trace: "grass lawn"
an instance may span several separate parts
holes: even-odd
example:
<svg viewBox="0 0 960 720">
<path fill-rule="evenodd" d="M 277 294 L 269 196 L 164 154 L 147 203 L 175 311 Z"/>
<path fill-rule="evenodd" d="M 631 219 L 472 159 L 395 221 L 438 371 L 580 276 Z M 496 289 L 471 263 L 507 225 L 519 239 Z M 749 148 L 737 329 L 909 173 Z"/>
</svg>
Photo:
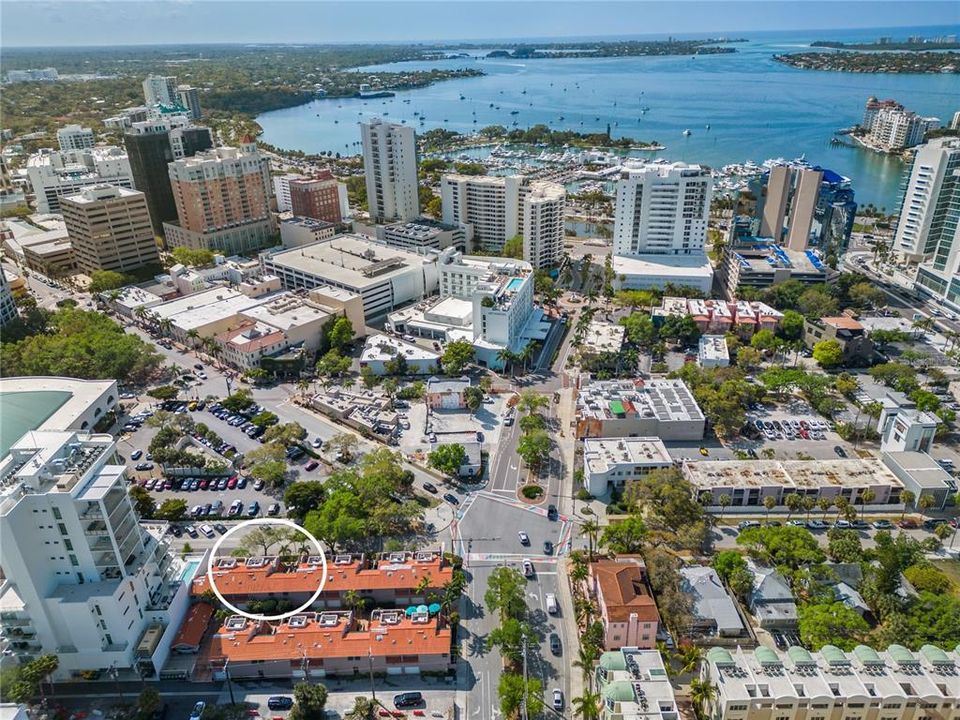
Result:
<svg viewBox="0 0 960 720">
<path fill-rule="evenodd" d="M 935 560 L 931 563 L 938 569 L 948 576 L 953 583 L 953 587 L 954 594 L 960 593 L 960 560 Z"/>
</svg>

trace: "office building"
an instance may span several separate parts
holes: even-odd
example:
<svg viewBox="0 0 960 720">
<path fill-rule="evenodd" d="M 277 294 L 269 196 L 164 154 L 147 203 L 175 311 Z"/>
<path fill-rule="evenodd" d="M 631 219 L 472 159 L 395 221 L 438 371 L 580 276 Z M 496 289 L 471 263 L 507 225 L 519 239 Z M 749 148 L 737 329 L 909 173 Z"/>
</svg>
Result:
<svg viewBox="0 0 960 720">
<path fill-rule="evenodd" d="M 596 687 L 602 702 L 601 720 L 680 720 L 686 715 L 681 715 L 674 695 L 673 687 L 659 650 L 623 647 L 618 650 L 604 652 L 600 657 L 596 670 Z"/>
<path fill-rule="evenodd" d="M 57 131 L 58 142 L 60 151 L 64 152 L 88 149 L 93 147 L 95 143 L 94 132 L 89 128 L 84 128 L 77 124 L 65 125 Z"/>
<path fill-rule="evenodd" d="M 328 285 L 362 296 L 366 318 L 374 318 L 435 293 L 439 284 L 436 259 L 385 246 L 359 235 L 343 234 L 329 240 L 291 249 L 266 252 L 260 257 L 265 272 L 278 276 L 287 290 L 305 289 Z"/>
<path fill-rule="evenodd" d="M 333 238 L 336 234 L 337 226 L 329 222 L 303 217 L 292 217 L 280 221 L 280 231 L 281 243 L 284 248 L 296 248 Z"/>
<path fill-rule="evenodd" d="M 564 215 L 566 192 L 561 184 L 543 181 L 531 181 L 520 176 L 497 177 L 489 176 L 445 175 L 441 178 L 441 195 L 444 224 L 470 227 L 475 245 L 490 253 L 501 253 L 507 241 L 518 235 L 523 237 L 523 260 L 538 268 L 556 265 L 562 254 L 564 231 Z"/>
<path fill-rule="evenodd" d="M 766 238 L 793 251 L 802 252 L 811 247 L 817 247 L 823 256 L 838 258 L 846 251 L 857 208 L 850 179 L 824 168 L 795 163 L 773 166 L 765 175 L 751 181 L 739 199 L 737 215 L 748 213 L 749 235 Z"/>
<path fill-rule="evenodd" d="M 417 164 L 417 148 L 414 128 L 404 125 L 389 123 L 378 119 L 360 124 L 361 130 L 369 216 L 376 222 L 401 221 L 411 221 L 419 215 L 419 206 Z"/>
<path fill-rule="evenodd" d="M 881 441 L 881 450 L 885 452 L 917 452 L 930 453 L 932 449 L 940 419 L 932 413 L 917 409 L 916 404 L 903 393 L 889 390 L 881 400 L 882 407 L 877 426 Z"/>
<path fill-rule="evenodd" d="M 861 128 L 864 132 L 863 141 L 868 147 L 888 152 L 894 152 L 906 149 L 922 143 L 927 131 L 940 127 L 940 119 L 932 117 L 922 117 L 911 111 L 906 110 L 902 105 L 892 100 L 879 101 L 871 96 L 867 101 Z"/>
<path fill-rule="evenodd" d="M 199 99 L 199 93 L 198 89 L 189 85 L 178 85 L 176 88 L 176 96 L 177 104 L 189 112 L 191 119 L 196 120 L 202 118 L 202 112 Z"/>
<path fill-rule="evenodd" d="M 287 173 L 273 176 L 272 180 L 277 206 L 277 211 L 281 213 L 291 212 L 290 182 L 293 180 L 306 178 L 306 176 L 295 173 Z"/>
<path fill-rule="evenodd" d="M 631 162 L 625 164 L 617 183 L 615 218 L 613 241 L 614 269 L 623 289 L 644 289 L 662 287 L 668 282 L 702 289 L 706 295 L 712 282 L 712 269 L 704 252 L 713 182 L 708 168 L 683 163 L 663 164 Z"/>
<path fill-rule="evenodd" d="M 151 109 L 144 106 L 135 106 L 121 110 L 117 115 L 103 120 L 104 126 L 109 129 L 123 131 L 127 129 L 137 122 L 147 121 Z"/>
<path fill-rule="evenodd" d="M 168 648 L 188 604 L 189 568 L 168 551 L 168 544 L 141 527 L 127 490 L 126 466 L 121 463 L 112 436 L 91 433 L 91 426 L 118 402 L 116 382 L 90 382 L 61 378 L 14 378 L 0 381 L 6 425 L 13 422 L 22 436 L 3 449 L 0 470 L 0 563 L 4 571 L 0 586 L 0 604 L 8 647 L 23 663 L 43 654 L 56 654 L 59 665 L 52 678 L 64 681 L 83 671 L 103 667 L 134 671 L 144 677 L 155 677 L 166 660 Z"/>
<path fill-rule="evenodd" d="M 728 367 L 730 363 L 730 359 L 726 337 L 723 335 L 702 335 L 699 340 L 697 357 L 699 366 L 706 369 L 713 368 Z"/>
<path fill-rule="evenodd" d="M 839 344 L 842 350 L 842 361 L 846 364 L 861 364 L 868 363 L 873 357 L 874 353 L 873 342 L 868 338 L 865 328 L 856 320 L 848 316 L 844 315 L 835 317 L 825 317 L 816 319 L 806 318 L 804 324 L 804 331 L 803 340 L 807 347 L 812 350 L 821 341 L 834 340 Z"/>
<path fill-rule="evenodd" d="M 6 76 L 8 83 L 30 82 L 48 82 L 57 81 L 59 77 L 58 71 L 52 67 L 40 69 L 12 70 L 7 71 Z"/>
<path fill-rule="evenodd" d="M 340 210 L 339 183 L 329 170 L 323 170 L 310 177 L 291 179 L 289 185 L 290 208 L 295 216 L 305 217 L 336 224 L 340 224 L 343 220 Z"/>
<path fill-rule="evenodd" d="M 191 157 L 200 151 L 213 148 L 212 132 L 208 128 L 190 126 L 182 116 L 169 116 L 155 120 L 146 120 L 132 123 L 123 136 L 130 161 L 135 187 L 145 194 L 155 235 L 163 234 L 163 224 L 177 219 L 177 212 L 168 167 L 174 160 Z"/>
<path fill-rule="evenodd" d="M 163 76 L 149 75 L 142 83 L 144 97 L 146 105 L 151 106 L 159 105 L 170 106 L 178 104 L 177 89 L 177 81 L 176 77 L 170 76 Z"/>
<path fill-rule="evenodd" d="M 146 265 L 159 264 L 159 255 L 152 229 L 145 196 L 142 192 L 106 185 L 86 187 L 80 194 L 62 198 L 61 208 L 78 267 L 86 275 L 99 270 L 108 270 L 126 273 Z"/>
<path fill-rule="evenodd" d="M 819 285 L 834 282 L 839 275 L 825 260 L 819 249 L 812 248 L 802 251 L 796 251 L 785 248 L 764 238 L 738 234 L 734 231 L 725 247 L 717 272 L 717 280 L 721 291 L 730 300 L 739 296 L 742 288 L 764 289 L 791 280 L 796 280 L 805 285 Z M 740 226 L 744 233 L 749 233 L 749 228 Z"/>
<path fill-rule="evenodd" d="M 391 336 L 378 334 L 368 336 L 360 358 L 360 369 L 367 367 L 376 375 L 399 374 L 434 374 L 441 366 L 439 354 Z M 404 372 L 395 372 L 401 368 Z"/>
<path fill-rule="evenodd" d="M 174 161 L 168 167 L 170 181 L 177 210 L 178 222 L 164 222 L 164 233 L 169 247 L 205 248 L 228 254 L 241 254 L 261 247 L 272 241 L 275 230 L 270 210 L 269 160 L 258 152 L 252 137 L 246 136 L 240 148 L 219 148 L 200 152 L 193 156 Z"/>
<path fill-rule="evenodd" d="M 452 247 L 465 253 L 470 238 L 469 227 L 460 225 L 450 225 L 427 218 L 419 217 L 415 221 L 376 226 L 374 230 L 377 238 L 389 246 L 396 247 L 423 254 Z"/>
<path fill-rule="evenodd" d="M 44 221 L 43 226 L 50 228 L 43 230 L 23 220 L 9 219 L 0 224 L 0 235 L 3 241 L 3 250 L 19 264 L 49 277 L 59 277 L 72 274 L 76 267 L 75 257 L 65 224 L 58 220 Z"/>
<path fill-rule="evenodd" d="M 18 318 L 18 313 L 9 282 L 8 283 L 6 271 L 0 269 L 0 327 L 4 326 Z"/>
<path fill-rule="evenodd" d="M 680 379 L 653 379 L 649 380 L 600 380 L 588 383 L 579 389 L 575 417 L 577 438 L 609 438 L 658 437 L 664 440 L 698 440 L 703 438 L 705 418 L 688 387 Z"/>
<path fill-rule="evenodd" d="M 584 438 L 583 443 L 584 486 L 591 495 L 598 497 L 604 496 L 612 488 L 623 490 L 626 482 L 640 479 L 654 470 L 672 468 L 674 463 L 662 441 L 656 437 L 611 437 L 607 438 Z"/>
<path fill-rule="evenodd" d="M 60 200 L 63 196 L 74 195 L 86 187 L 105 183 L 133 190 L 134 182 L 128 155 L 120 148 L 113 145 L 66 152 L 43 149 L 30 156 L 27 161 L 27 174 L 36 198 L 37 213 L 60 213 Z"/>
<path fill-rule="evenodd" d="M 705 705 L 704 716 L 719 720 L 758 720 L 831 718 L 875 718 L 885 720 L 921 720 L 929 717 L 952 718 L 960 712 L 960 651 L 947 652 L 933 645 L 924 645 L 916 653 L 900 645 L 891 645 L 882 653 L 866 645 L 857 645 L 850 653 L 832 645 L 825 645 L 815 653 L 796 645 L 781 651 L 762 646 L 752 650 L 711 647 L 701 668 L 701 679 L 717 689 L 714 695 Z"/>
<path fill-rule="evenodd" d="M 659 614 L 648 584 L 646 568 L 640 558 L 621 557 L 613 559 L 590 562 L 588 580 L 591 593 L 596 599 L 604 632 L 604 649 L 615 650 L 624 647 L 636 647 L 644 649 L 652 649 L 656 647 Z"/>
<path fill-rule="evenodd" d="M 922 294 L 945 302 L 955 308 L 960 308 L 960 138 L 937 138 L 918 148 L 915 154 L 894 240 L 894 250 L 910 262 L 919 263 L 915 281 L 915 289 Z"/>
</svg>

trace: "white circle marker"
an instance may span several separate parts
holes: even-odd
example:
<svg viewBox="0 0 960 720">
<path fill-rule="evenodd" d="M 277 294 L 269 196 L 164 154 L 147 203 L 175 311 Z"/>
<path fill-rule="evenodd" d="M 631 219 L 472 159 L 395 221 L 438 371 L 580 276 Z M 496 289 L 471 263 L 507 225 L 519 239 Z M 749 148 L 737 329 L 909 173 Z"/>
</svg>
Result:
<svg viewBox="0 0 960 720">
<path fill-rule="evenodd" d="M 319 541 L 301 526 L 290 520 L 279 518 L 259 518 L 244 521 L 229 529 L 227 533 L 220 537 L 212 549 L 208 558 L 207 573 L 208 584 L 221 603 L 234 613 L 255 621 L 272 621 L 283 620 L 305 611 L 314 603 L 323 591 L 327 576 L 327 562 L 325 553 Z M 241 610 L 226 600 L 217 587 L 214 579 L 213 568 L 213 562 L 221 545 L 232 535 L 239 530 L 255 525 L 265 525 L 263 524 L 287 526 L 303 534 L 310 540 L 316 549 L 321 559 L 322 575 L 319 585 L 313 595 L 301 606 L 291 611 L 277 615 L 258 615 Z"/>
</svg>

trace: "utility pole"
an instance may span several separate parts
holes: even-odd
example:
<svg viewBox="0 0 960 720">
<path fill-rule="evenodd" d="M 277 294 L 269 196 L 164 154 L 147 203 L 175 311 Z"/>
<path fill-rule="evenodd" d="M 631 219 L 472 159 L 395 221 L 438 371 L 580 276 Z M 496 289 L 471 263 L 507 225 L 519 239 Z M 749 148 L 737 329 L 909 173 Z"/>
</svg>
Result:
<svg viewBox="0 0 960 720">
<path fill-rule="evenodd" d="M 372 652 L 368 647 L 369 674 L 370 680 L 370 686 L 373 703 L 376 705 L 377 701 L 375 693 L 373 666 Z"/>
<path fill-rule="evenodd" d="M 225 677 L 230 698 L 231 705 L 236 705 L 232 686 L 232 682 L 229 670 L 229 661 L 228 659 L 224 666 Z"/>
<path fill-rule="evenodd" d="M 522 636 L 523 670 L 523 681 L 524 685 L 523 690 L 523 697 L 521 707 L 521 720 L 528 720 L 528 677 L 527 654 L 527 638 L 525 630 Z"/>
</svg>

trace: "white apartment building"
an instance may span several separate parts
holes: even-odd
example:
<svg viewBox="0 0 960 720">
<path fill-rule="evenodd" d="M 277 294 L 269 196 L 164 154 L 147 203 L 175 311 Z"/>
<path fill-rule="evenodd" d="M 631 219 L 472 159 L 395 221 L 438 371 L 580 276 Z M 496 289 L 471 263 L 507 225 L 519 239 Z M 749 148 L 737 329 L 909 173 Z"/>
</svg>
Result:
<svg viewBox="0 0 960 720">
<path fill-rule="evenodd" d="M 109 667 L 135 670 L 145 677 L 155 676 L 166 660 L 169 645 L 189 602 L 188 586 L 183 580 L 184 565 L 168 552 L 168 545 L 141 528 L 127 491 L 126 467 L 117 456 L 113 437 L 66 428 L 80 423 L 80 418 L 103 410 L 104 392 L 107 406 L 116 405 L 116 382 L 94 383 L 52 378 L 14 378 L 0 384 L 4 400 L 30 409 L 13 421 L 21 423 L 25 434 L 4 451 L 0 466 L 0 614 L 8 647 L 22 662 L 44 653 L 56 654 L 60 663 L 54 678 L 64 681 L 79 671 Z M 60 406 L 49 419 L 42 419 L 51 402 Z"/>
<path fill-rule="evenodd" d="M 361 130 L 369 216 L 376 222 L 414 220 L 419 214 L 416 135 L 412 127 L 375 119 L 360 124 Z"/>
<path fill-rule="evenodd" d="M 5 271 L 0 270 L 0 327 L 4 326 L 18 317 L 17 309 Z"/>
<path fill-rule="evenodd" d="M 926 133 L 930 130 L 939 127 L 940 119 L 933 117 L 922 117 L 911 111 L 894 107 L 884 107 L 876 111 L 866 137 L 867 142 L 873 146 L 886 151 L 897 151 L 912 147 L 921 143 Z"/>
<path fill-rule="evenodd" d="M 277 205 L 277 211 L 281 213 L 286 212 L 290 212 L 292 208 L 290 193 L 290 181 L 295 180 L 305 179 L 305 175 L 294 173 L 286 173 L 288 174 L 277 175 L 272 178 L 273 187 Z"/>
<path fill-rule="evenodd" d="M 43 149 L 30 156 L 27 161 L 27 172 L 36 200 L 38 213 L 60 213 L 60 200 L 63 196 L 74 195 L 87 187 L 105 183 L 129 189 L 134 188 L 130 164 L 126 152 L 117 146 L 106 146 L 66 152 Z"/>
<path fill-rule="evenodd" d="M 698 355 L 698 362 L 701 367 L 706 368 L 727 367 L 730 363 L 730 359 L 726 337 L 722 335 L 702 335 L 699 340 Z"/>
<path fill-rule="evenodd" d="M 77 124 L 71 124 L 65 126 L 57 131 L 58 144 L 61 152 L 87 149 L 93 147 L 95 143 L 94 132 L 89 128 L 84 128 Z"/>
<path fill-rule="evenodd" d="M 661 439 L 656 437 L 625 437 L 621 438 L 588 438 L 583 440 L 584 486 L 593 497 L 604 496 L 611 487 L 623 488 L 626 482 L 639 479 L 654 470 L 674 467 L 674 463 Z"/>
<path fill-rule="evenodd" d="M 189 111 L 191 118 L 195 120 L 201 118 L 202 114 L 199 98 L 199 90 L 189 85 L 178 85 L 176 89 L 176 96 L 178 104 Z"/>
<path fill-rule="evenodd" d="M 596 685 L 602 701 L 602 720 L 681 720 L 673 689 L 660 652 L 654 649 L 642 649 L 634 647 L 624 647 L 618 650 L 605 652 L 601 655 L 596 670 Z"/>
<path fill-rule="evenodd" d="M 949 652 L 932 645 L 924 645 L 916 653 L 900 645 L 891 645 L 883 652 L 862 644 L 847 653 L 832 645 L 826 645 L 814 654 L 797 645 L 782 652 L 761 646 L 751 651 L 738 648 L 733 652 L 720 646 L 709 649 L 701 669 L 701 678 L 714 686 L 717 695 L 706 704 L 705 716 L 715 720 L 800 720 L 922 720 L 926 718 L 956 718 L 960 713 L 960 655 L 957 648 Z"/>
<path fill-rule="evenodd" d="M 523 259 L 538 268 L 556 264 L 562 254 L 564 231 L 565 188 L 557 183 L 527 180 L 520 176 L 472 176 L 451 174 L 441 177 L 441 197 L 444 223 L 471 226 L 475 243 L 488 252 L 502 252 L 506 241 L 520 234 L 524 242 Z"/>
<path fill-rule="evenodd" d="M 916 150 L 895 236 L 894 248 L 909 261 L 920 263 L 916 277 L 915 288 L 922 293 L 936 297 L 956 307 L 960 307 L 960 138 L 936 138 Z"/>
<path fill-rule="evenodd" d="M 161 76 L 149 75 L 142 84 L 145 101 L 148 106 L 159 105 L 171 106 L 178 103 L 177 88 L 177 78 L 173 76 Z"/>
<path fill-rule="evenodd" d="M 699 255 L 704 253 L 712 188 L 712 181 L 709 169 L 684 163 L 660 164 L 627 162 L 617 184 L 613 254 L 627 256 L 654 255 Z"/>
</svg>

